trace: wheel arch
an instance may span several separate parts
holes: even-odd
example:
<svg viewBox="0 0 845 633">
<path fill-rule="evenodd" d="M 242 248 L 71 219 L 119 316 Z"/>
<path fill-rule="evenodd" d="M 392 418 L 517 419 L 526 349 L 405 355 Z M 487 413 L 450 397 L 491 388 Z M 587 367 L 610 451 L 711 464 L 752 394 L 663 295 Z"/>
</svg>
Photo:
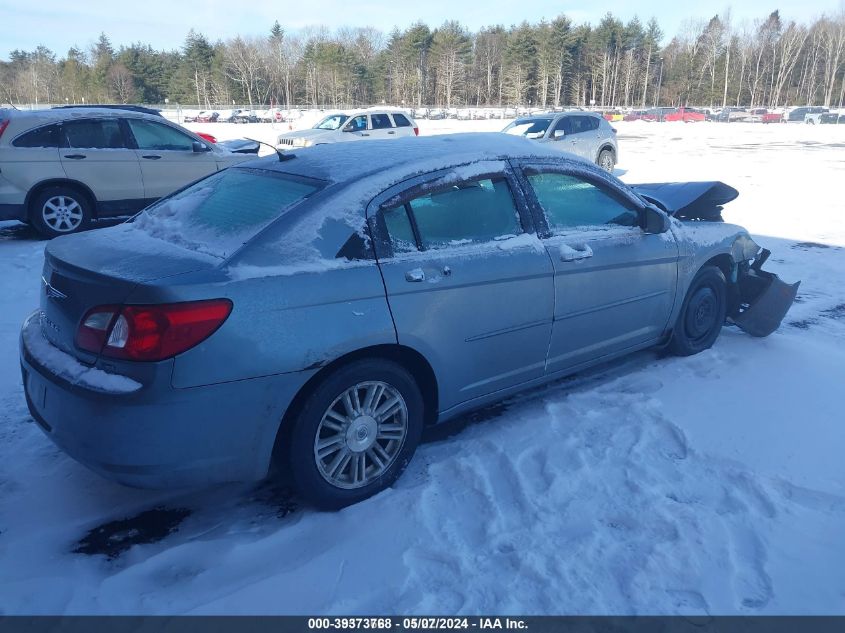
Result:
<svg viewBox="0 0 845 633">
<path fill-rule="evenodd" d="M 87 197 L 90 204 L 92 217 L 97 217 L 97 198 L 91 189 L 86 185 L 78 181 L 66 178 L 52 178 L 38 183 L 30 188 L 25 199 L 25 207 L 28 217 L 32 210 L 32 204 L 34 200 L 44 189 L 55 186 L 67 186 L 79 190 Z"/>
<path fill-rule="evenodd" d="M 740 298 L 739 287 L 734 272 L 738 264 L 729 253 L 722 253 L 712 257 L 703 263 L 695 274 L 707 267 L 712 266 L 718 268 L 724 276 L 726 283 L 726 292 L 727 312 L 728 316 L 738 309 Z"/>
<path fill-rule="evenodd" d="M 710 258 L 701 265 L 696 273 L 708 266 L 714 266 L 720 269 L 724 275 L 726 280 L 730 283 L 733 268 L 735 265 L 733 258 L 729 253 L 721 253 Z"/>
<path fill-rule="evenodd" d="M 425 407 L 423 421 L 425 426 L 431 426 L 437 421 L 439 406 L 439 391 L 435 373 L 427 359 L 418 351 L 408 346 L 397 344 L 380 344 L 359 349 L 345 354 L 323 366 L 299 389 L 284 414 L 277 432 L 274 449 L 274 458 L 285 445 L 294 425 L 293 423 L 307 399 L 317 386 L 329 375 L 340 368 L 358 360 L 369 359 L 382 359 L 395 362 L 411 373 L 420 389 Z"/>
<path fill-rule="evenodd" d="M 610 151 L 613 157 L 615 163 L 616 163 L 617 157 L 616 150 L 612 144 L 608 142 L 604 142 L 600 147 L 596 155 L 596 161 L 597 161 L 602 152 L 606 150 Z"/>
</svg>

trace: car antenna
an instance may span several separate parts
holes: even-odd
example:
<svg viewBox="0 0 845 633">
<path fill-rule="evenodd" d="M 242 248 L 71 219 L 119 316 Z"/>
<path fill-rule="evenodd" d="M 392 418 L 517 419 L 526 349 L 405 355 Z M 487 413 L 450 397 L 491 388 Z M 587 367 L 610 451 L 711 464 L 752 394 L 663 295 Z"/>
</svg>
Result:
<svg viewBox="0 0 845 633">
<path fill-rule="evenodd" d="M 269 147 L 275 151 L 278 157 L 279 162 L 281 162 L 295 158 L 295 154 L 286 154 L 278 148 L 268 143 L 255 139 L 244 137 L 247 140 L 255 142 Z"/>
</svg>

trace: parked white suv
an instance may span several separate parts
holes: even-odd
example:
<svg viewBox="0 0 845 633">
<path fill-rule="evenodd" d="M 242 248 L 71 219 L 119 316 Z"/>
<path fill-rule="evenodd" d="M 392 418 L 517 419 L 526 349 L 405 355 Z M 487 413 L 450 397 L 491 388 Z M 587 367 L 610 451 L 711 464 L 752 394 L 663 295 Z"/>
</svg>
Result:
<svg viewBox="0 0 845 633">
<path fill-rule="evenodd" d="M 302 148 L 320 144 L 359 140 L 400 138 L 419 135 L 419 128 L 408 112 L 393 110 L 380 110 L 372 109 L 356 111 L 349 113 L 338 112 L 327 115 L 312 128 L 279 134 L 277 143 L 280 149 Z"/>
<path fill-rule="evenodd" d="M 159 116 L 132 111 L 108 108 L 57 108 L 37 111 L 0 110 L 0 220 L 17 220 L 30 223 L 44 236 L 53 237 L 85 229 L 96 219 L 133 214 L 158 199 L 206 175 L 256 156 L 230 152 Z"/>
</svg>

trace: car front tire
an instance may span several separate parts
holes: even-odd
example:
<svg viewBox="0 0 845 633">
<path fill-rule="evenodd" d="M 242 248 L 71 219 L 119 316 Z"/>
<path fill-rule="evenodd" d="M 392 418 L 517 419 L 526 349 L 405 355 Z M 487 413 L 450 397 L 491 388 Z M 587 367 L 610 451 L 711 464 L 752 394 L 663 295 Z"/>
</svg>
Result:
<svg viewBox="0 0 845 633">
<path fill-rule="evenodd" d="M 71 234 L 88 228 L 92 215 L 92 204 L 87 196 L 77 189 L 72 187 L 59 185 L 45 188 L 31 202 L 29 217 L 32 225 L 41 235 L 49 239 L 63 235 Z"/>
<path fill-rule="evenodd" d="M 423 400 L 420 390 L 411 374 L 396 362 L 380 359 L 368 359 L 353 362 L 336 370 L 319 383 L 304 402 L 290 435 L 289 464 L 296 488 L 306 501 L 321 509 L 334 510 L 359 502 L 389 487 L 402 473 L 411 459 L 419 442 L 423 425 Z"/>
<path fill-rule="evenodd" d="M 690 285 L 675 326 L 669 346 L 671 352 L 680 356 L 689 356 L 710 348 L 718 337 L 726 317 L 727 303 L 727 283 L 721 270 L 715 266 L 706 266 L 698 272 Z"/>
</svg>

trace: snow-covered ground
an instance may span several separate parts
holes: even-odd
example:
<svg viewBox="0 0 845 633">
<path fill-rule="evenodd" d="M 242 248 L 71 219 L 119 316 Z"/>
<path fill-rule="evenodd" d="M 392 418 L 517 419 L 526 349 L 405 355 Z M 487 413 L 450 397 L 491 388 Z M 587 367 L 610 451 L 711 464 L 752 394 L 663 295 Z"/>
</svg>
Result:
<svg viewBox="0 0 845 633">
<path fill-rule="evenodd" d="M 394 613 L 845 614 L 845 388 L 845 126 L 722 124 L 656 124 L 618 123 L 621 157 L 617 172 L 626 182 L 721 179 L 738 188 L 741 197 L 726 208 L 725 219 L 745 225 L 773 254 L 768 267 L 788 280 L 802 279 L 798 301 L 777 333 L 761 341 L 728 327 L 712 350 L 683 360 L 648 351 L 525 395 L 432 432 L 397 486 L 372 499 L 332 515 L 301 508 L 283 485 L 236 485 L 198 492 L 156 492 L 128 489 L 101 479 L 59 452 L 29 419 L 20 385 L 16 339 L 22 319 L 37 305 L 43 244 L 24 226 L 0 223 L 0 613 Z M 287 126 L 195 124 L 222 139 L 248 135 L 270 141 Z M 422 134 L 501 129 L 503 121 L 420 121 Z"/>
</svg>

